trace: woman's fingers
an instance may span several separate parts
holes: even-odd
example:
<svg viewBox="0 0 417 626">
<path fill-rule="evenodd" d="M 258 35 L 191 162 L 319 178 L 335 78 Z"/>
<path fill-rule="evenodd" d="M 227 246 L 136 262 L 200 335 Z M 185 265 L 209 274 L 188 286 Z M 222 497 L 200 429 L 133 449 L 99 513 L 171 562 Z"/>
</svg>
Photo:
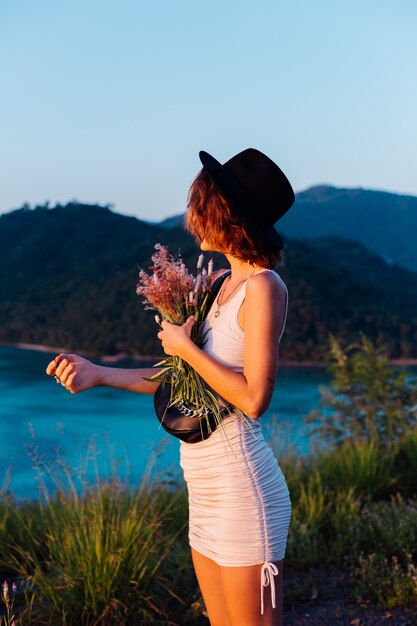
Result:
<svg viewBox="0 0 417 626">
<path fill-rule="evenodd" d="M 70 356 L 71 355 L 64 353 L 57 355 L 48 365 L 45 372 L 49 375 L 57 375 L 56 371 L 61 361 L 66 358 L 67 360 Z"/>
<path fill-rule="evenodd" d="M 90 361 L 76 354 L 66 354 L 62 353 L 47 365 L 46 370 L 47 374 L 55 376 L 56 380 L 66 387 L 66 389 L 72 393 L 77 393 L 99 384 L 99 368 Z"/>
<path fill-rule="evenodd" d="M 67 380 L 75 365 L 73 362 L 70 362 L 59 376 L 61 382 L 65 384 L 67 384 Z"/>
<path fill-rule="evenodd" d="M 77 390 L 76 385 L 73 381 L 77 373 L 75 370 L 74 372 L 70 373 L 66 381 L 66 386 L 68 390 L 72 393 L 76 393 Z"/>
<path fill-rule="evenodd" d="M 76 393 L 77 389 L 73 381 L 78 372 L 75 368 L 75 363 L 69 362 L 65 367 L 61 374 L 57 377 L 62 385 L 66 387 L 66 389 L 72 393 Z M 63 363 L 67 361 L 64 358 L 62 362 Z"/>
<path fill-rule="evenodd" d="M 48 365 L 46 369 L 46 373 L 49 375 L 54 375 L 57 366 L 57 362 L 54 360 L 52 360 Z"/>
<path fill-rule="evenodd" d="M 67 358 L 63 358 L 59 363 L 56 369 L 55 374 L 60 379 L 65 369 L 68 365 L 70 362 Z"/>
<path fill-rule="evenodd" d="M 61 358 L 55 371 L 55 375 L 61 379 L 62 375 L 66 368 L 70 363 L 74 363 L 76 355 L 71 355 L 66 354 L 68 355 L 62 355 L 62 358 Z M 55 359 L 58 360 L 58 357 Z"/>
</svg>

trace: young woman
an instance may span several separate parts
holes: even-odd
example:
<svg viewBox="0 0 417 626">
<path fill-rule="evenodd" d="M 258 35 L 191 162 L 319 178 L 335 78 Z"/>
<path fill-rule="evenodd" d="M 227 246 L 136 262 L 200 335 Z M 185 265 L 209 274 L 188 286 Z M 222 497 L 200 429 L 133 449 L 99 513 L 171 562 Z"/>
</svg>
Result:
<svg viewBox="0 0 417 626">
<path fill-rule="evenodd" d="M 199 152 L 203 167 L 191 185 L 185 222 L 186 229 L 193 234 L 201 249 L 222 252 L 232 268 L 204 322 L 208 333 L 204 349 L 198 348 L 190 339 L 193 317 L 180 327 L 164 320 L 159 335 L 165 354 L 182 356 L 222 398 L 240 408 L 253 421 L 251 429 L 234 414 L 226 416 L 223 424 L 227 434 L 227 442 L 221 427 L 203 442 L 191 444 L 180 441 L 180 461 L 189 494 L 189 540 L 195 572 L 212 626 L 282 626 L 282 600 L 283 564 L 291 515 L 290 495 L 284 476 L 274 455 L 263 436 L 260 419 L 269 406 L 278 372 L 279 348 L 287 317 L 288 293 L 286 285 L 273 269 L 284 262 L 283 242 L 274 224 L 294 203 L 294 195 L 290 183 L 277 165 L 257 149 L 246 149 L 222 165 L 205 151 Z M 98 366 L 77 355 L 61 353 L 47 367 L 47 374 L 52 375 L 73 394 L 98 385 L 112 386 L 143 393 L 154 393 L 159 384 L 143 380 L 156 372 L 156 368 L 127 369 Z M 231 443 L 234 455 L 228 450 Z"/>
</svg>

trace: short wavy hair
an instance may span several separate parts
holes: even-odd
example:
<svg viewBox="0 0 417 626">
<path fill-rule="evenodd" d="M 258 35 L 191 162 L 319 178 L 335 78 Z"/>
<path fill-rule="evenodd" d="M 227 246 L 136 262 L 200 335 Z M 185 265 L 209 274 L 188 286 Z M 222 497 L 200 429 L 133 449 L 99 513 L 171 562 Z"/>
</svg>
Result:
<svg viewBox="0 0 417 626">
<path fill-rule="evenodd" d="M 187 211 L 184 217 L 184 227 L 186 231 L 190 232 L 199 245 L 204 238 L 211 243 L 217 246 L 222 252 L 226 252 L 243 261 L 248 262 L 252 265 L 257 264 L 270 269 L 274 269 L 279 266 L 283 266 L 285 262 L 285 252 L 269 242 L 246 224 L 232 208 L 223 194 L 213 181 L 206 169 L 203 167 L 195 178 L 189 190 L 187 201 Z"/>
</svg>

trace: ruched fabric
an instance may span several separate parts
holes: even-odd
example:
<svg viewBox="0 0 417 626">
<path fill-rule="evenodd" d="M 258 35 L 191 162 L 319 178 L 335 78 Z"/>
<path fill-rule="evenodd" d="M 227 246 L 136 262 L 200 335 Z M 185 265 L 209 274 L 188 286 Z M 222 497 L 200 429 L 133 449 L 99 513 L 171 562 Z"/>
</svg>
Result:
<svg viewBox="0 0 417 626">
<path fill-rule="evenodd" d="M 254 435 L 249 429 L 235 414 L 224 419 L 225 433 L 219 428 L 205 441 L 195 444 L 180 443 L 180 462 L 188 488 L 189 500 L 189 542 L 191 547 L 223 566 L 245 566 L 259 564 L 265 565 L 261 572 L 261 613 L 263 614 L 263 588 L 270 583 L 272 603 L 275 607 L 275 592 L 274 577 L 278 572 L 272 562 L 284 559 L 288 531 L 291 515 L 291 505 L 289 492 L 284 476 L 272 451 L 264 439 L 260 422 L 255 419 L 253 423 Z"/>
<path fill-rule="evenodd" d="M 272 607 L 276 607 L 275 578 L 280 573 L 273 561 L 284 559 L 291 514 L 291 504 L 289 491 L 283 474 L 276 458 L 264 438 L 260 419 L 251 421 L 251 429 L 233 413 L 223 421 L 223 428 L 219 428 L 206 440 L 193 444 L 180 441 L 180 461 L 188 491 L 189 503 L 189 543 L 192 548 L 222 566 L 249 566 L 262 564 L 260 575 L 261 603 L 261 615 L 264 611 L 264 588 L 270 586 Z M 223 306 L 219 318 L 214 318 L 215 302 L 207 317 L 209 333 L 206 351 L 235 369 L 242 371 L 242 357 L 244 334 L 237 321 L 238 310 L 243 300 L 247 281 L 230 301 Z"/>
</svg>

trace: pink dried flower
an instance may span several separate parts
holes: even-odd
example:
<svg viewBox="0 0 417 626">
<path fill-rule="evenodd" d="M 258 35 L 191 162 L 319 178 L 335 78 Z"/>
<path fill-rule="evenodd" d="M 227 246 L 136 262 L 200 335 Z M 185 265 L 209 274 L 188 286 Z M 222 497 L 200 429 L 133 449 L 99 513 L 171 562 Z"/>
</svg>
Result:
<svg viewBox="0 0 417 626">
<path fill-rule="evenodd" d="M 189 316 L 205 310 L 209 292 L 212 286 L 213 279 L 202 265 L 204 254 L 199 256 L 197 266 L 197 277 L 190 273 L 180 257 L 176 257 L 168 252 L 168 248 L 158 243 L 152 256 L 153 263 L 150 267 L 150 275 L 141 268 L 139 274 L 139 280 L 136 286 L 136 294 L 144 296 L 145 310 L 150 309 L 156 310 L 158 317 L 154 316 L 157 323 L 161 323 L 159 319 L 165 319 L 177 325 L 183 324 Z M 193 327 L 192 338 L 196 342 L 199 335 L 199 322 Z"/>
<path fill-rule="evenodd" d="M 213 277 L 208 275 L 207 269 L 203 268 L 201 272 L 198 274 L 196 282 L 196 288 L 198 285 L 198 290 L 201 291 L 202 296 L 210 290 L 213 283 Z"/>
<path fill-rule="evenodd" d="M 16 592 L 17 587 L 16 586 L 16 585 L 13 581 L 12 586 L 13 592 Z"/>
<path fill-rule="evenodd" d="M 204 317 L 213 281 L 213 260 L 209 264 L 209 273 L 202 268 L 203 255 L 199 256 L 197 267 L 197 278 L 190 274 L 182 261 L 169 254 L 166 246 L 155 244 L 156 251 L 152 256 L 153 265 L 150 267 L 151 275 L 140 269 L 136 293 L 144 296 L 145 309 L 156 309 L 155 321 L 160 320 L 159 315 L 175 324 L 184 324 L 189 317 L 194 317 L 194 323 L 191 330 L 191 340 L 199 346 L 204 345 L 205 335 L 201 333 L 205 321 Z M 205 382 L 191 366 L 184 367 L 184 361 L 177 355 L 169 355 L 155 365 L 163 366 L 161 371 L 147 380 L 172 383 L 171 392 L 171 400 L 174 404 L 179 402 L 186 403 L 191 402 L 201 414 L 208 409 L 213 411 L 217 423 L 222 424 L 222 417 L 218 403 Z M 247 417 L 243 411 L 234 406 L 234 411 L 251 427 L 251 418 Z"/>
<path fill-rule="evenodd" d="M 6 580 L 4 580 L 2 587 L 4 599 L 7 600 L 8 598 L 8 594 L 9 590 L 8 589 L 8 585 Z"/>
<path fill-rule="evenodd" d="M 195 284 L 195 292 L 196 296 L 198 296 L 200 291 L 201 285 L 201 275 L 200 273 L 197 277 Z"/>
<path fill-rule="evenodd" d="M 186 304 L 188 292 L 192 288 L 194 276 L 190 275 L 181 259 L 177 259 L 169 253 L 167 247 L 160 244 L 155 244 L 156 252 L 151 256 L 154 265 L 150 266 L 153 275 L 149 275 L 141 269 L 139 275 L 139 281 L 136 287 L 136 294 L 144 296 L 145 309 L 155 309 L 161 313 L 163 317 L 176 324 L 181 324 L 184 320 L 184 308 Z"/>
</svg>

